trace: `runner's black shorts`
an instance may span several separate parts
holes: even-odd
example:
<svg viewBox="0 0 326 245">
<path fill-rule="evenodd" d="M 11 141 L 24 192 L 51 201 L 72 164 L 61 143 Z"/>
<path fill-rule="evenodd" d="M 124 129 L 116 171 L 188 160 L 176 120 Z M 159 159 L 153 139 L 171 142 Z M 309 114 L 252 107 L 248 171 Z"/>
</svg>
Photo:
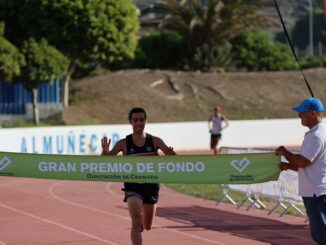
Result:
<svg viewBox="0 0 326 245">
<path fill-rule="evenodd" d="M 222 137 L 221 133 L 217 134 L 211 134 L 211 139 L 216 138 L 221 139 L 221 135 Z"/>
<path fill-rule="evenodd" d="M 212 149 L 216 147 L 218 142 L 221 138 L 221 134 L 220 133 L 218 134 L 211 134 L 211 143 L 210 141 L 211 149 Z"/>
<path fill-rule="evenodd" d="M 128 198 L 132 196 L 136 196 L 142 199 L 144 204 L 155 204 L 158 202 L 159 196 L 159 191 L 160 187 L 159 184 L 151 184 L 145 183 L 141 184 L 137 183 L 124 183 L 124 188 L 121 190 L 125 192 L 124 202 L 126 202 Z"/>
</svg>

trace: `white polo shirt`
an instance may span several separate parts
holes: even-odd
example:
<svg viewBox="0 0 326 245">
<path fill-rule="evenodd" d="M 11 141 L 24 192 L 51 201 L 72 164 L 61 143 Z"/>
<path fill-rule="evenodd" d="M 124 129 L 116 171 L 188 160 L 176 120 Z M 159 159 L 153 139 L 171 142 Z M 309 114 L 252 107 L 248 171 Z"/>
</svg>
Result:
<svg viewBox="0 0 326 245">
<path fill-rule="evenodd" d="M 326 195 L 326 125 L 323 123 L 318 123 L 305 134 L 304 140 L 301 149 L 300 154 L 306 158 L 311 161 L 311 164 L 305 168 L 298 168 L 299 191 L 299 195 L 305 197 L 311 197 L 315 194 L 317 196 Z"/>
</svg>

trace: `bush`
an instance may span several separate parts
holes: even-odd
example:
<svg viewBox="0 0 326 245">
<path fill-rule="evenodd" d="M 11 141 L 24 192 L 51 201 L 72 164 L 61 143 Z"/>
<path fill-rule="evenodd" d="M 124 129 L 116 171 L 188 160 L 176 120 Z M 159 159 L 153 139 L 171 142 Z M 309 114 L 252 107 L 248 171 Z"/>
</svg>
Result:
<svg viewBox="0 0 326 245">
<path fill-rule="evenodd" d="M 300 17 L 296 22 L 292 29 L 291 35 L 291 39 L 294 46 L 300 50 L 306 50 L 310 44 L 309 37 L 309 17 L 310 19 L 309 13 L 307 13 Z M 326 34 L 325 36 L 326 28 L 326 23 L 324 15 L 324 10 L 319 8 L 314 9 L 313 16 L 313 42 L 314 47 L 318 47 L 319 43 L 326 44 Z M 281 32 L 276 35 L 276 40 L 286 43 L 286 39 L 284 34 L 285 33 Z"/>
<path fill-rule="evenodd" d="M 219 72 L 223 72 L 233 70 L 235 65 L 234 62 L 234 56 L 232 48 L 232 44 L 228 42 L 224 42 L 224 43 L 217 45 L 213 47 L 211 52 L 205 57 L 203 57 L 203 51 L 198 48 L 195 50 L 193 59 L 191 63 L 188 65 L 193 69 L 198 69 L 206 71 Z"/>
<path fill-rule="evenodd" d="M 306 56 L 301 62 L 301 67 L 304 68 L 311 68 L 322 67 L 326 67 L 326 56 Z"/>
<path fill-rule="evenodd" d="M 277 42 L 273 42 L 268 35 L 260 31 L 253 31 L 239 37 L 234 40 L 233 41 L 235 56 L 236 61 L 238 69 L 244 69 L 250 71 L 267 71 L 286 70 L 297 69 L 298 65 L 290 49 L 287 45 Z"/>
<path fill-rule="evenodd" d="M 136 51 L 136 58 L 134 62 L 133 66 L 140 68 L 148 68 L 171 69 L 178 69 L 182 67 L 187 52 L 187 46 L 186 42 L 182 36 L 176 32 L 172 31 L 164 30 L 155 30 L 150 32 L 148 36 L 142 38 L 140 41 Z"/>
</svg>

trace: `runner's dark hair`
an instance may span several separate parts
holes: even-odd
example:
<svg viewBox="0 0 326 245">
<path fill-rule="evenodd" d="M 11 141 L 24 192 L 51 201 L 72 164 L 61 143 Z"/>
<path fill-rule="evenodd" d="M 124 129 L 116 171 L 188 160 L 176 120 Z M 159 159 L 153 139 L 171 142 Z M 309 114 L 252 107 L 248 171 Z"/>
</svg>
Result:
<svg viewBox="0 0 326 245">
<path fill-rule="evenodd" d="M 146 113 L 144 109 L 140 107 L 135 107 L 131 109 L 128 116 L 129 121 L 131 121 L 132 117 L 132 114 L 135 113 L 144 113 L 145 117 L 146 120 L 147 116 Z"/>
</svg>

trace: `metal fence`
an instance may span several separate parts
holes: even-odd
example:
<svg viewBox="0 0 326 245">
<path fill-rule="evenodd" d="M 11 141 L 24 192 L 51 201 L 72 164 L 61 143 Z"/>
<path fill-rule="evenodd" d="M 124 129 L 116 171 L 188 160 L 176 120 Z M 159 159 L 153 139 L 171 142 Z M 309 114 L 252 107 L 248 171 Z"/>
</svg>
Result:
<svg viewBox="0 0 326 245">
<path fill-rule="evenodd" d="M 0 114 L 12 114 L 16 115 L 21 114 L 25 114 L 26 112 L 25 105 L 32 102 L 32 97 L 31 93 L 24 88 L 21 84 L 9 84 L 4 82 L 0 82 Z M 60 96 L 60 80 L 56 80 L 50 83 L 43 83 L 38 86 L 38 103 L 61 103 Z"/>
<path fill-rule="evenodd" d="M 322 56 L 326 55 L 326 46 L 320 42 L 319 42 L 317 46 L 316 44 L 313 48 L 313 54 L 316 56 Z M 308 55 L 310 55 L 310 47 L 308 44 L 304 50 L 303 48 L 303 50 L 296 47 L 294 47 L 296 53 L 299 59 L 301 59 Z"/>
<path fill-rule="evenodd" d="M 278 209 L 282 209 L 280 216 L 288 213 L 292 209 L 300 215 L 305 217 L 305 213 L 297 205 L 303 206 L 302 198 L 298 194 L 298 176 L 297 172 L 290 170 L 287 171 L 281 171 L 278 181 L 271 181 L 262 183 L 243 185 L 228 185 L 224 184 L 220 186 L 223 192 L 223 196 L 218 198 L 217 203 L 218 204 L 225 199 L 233 204 L 238 208 L 244 207 L 246 203 L 248 204 L 246 209 L 248 210 L 254 206 L 259 209 L 266 209 L 266 205 L 262 202 L 261 197 L 268 197 L 276 200 L 276 204 L 268 212 L 268 216 Z M 263 152 L 273 152 L 275 149 L 259 148 L 248 148 L 226 147 L 221 147 L 220 152 L 224 154 L 252 153 Z M 229 190 L 235 190 L 245 194 L 245 198 L 237 204 L 229 193 Z M 293 153 L 297 153 L 297 151 L 292 151 Z"/>
</svg>

